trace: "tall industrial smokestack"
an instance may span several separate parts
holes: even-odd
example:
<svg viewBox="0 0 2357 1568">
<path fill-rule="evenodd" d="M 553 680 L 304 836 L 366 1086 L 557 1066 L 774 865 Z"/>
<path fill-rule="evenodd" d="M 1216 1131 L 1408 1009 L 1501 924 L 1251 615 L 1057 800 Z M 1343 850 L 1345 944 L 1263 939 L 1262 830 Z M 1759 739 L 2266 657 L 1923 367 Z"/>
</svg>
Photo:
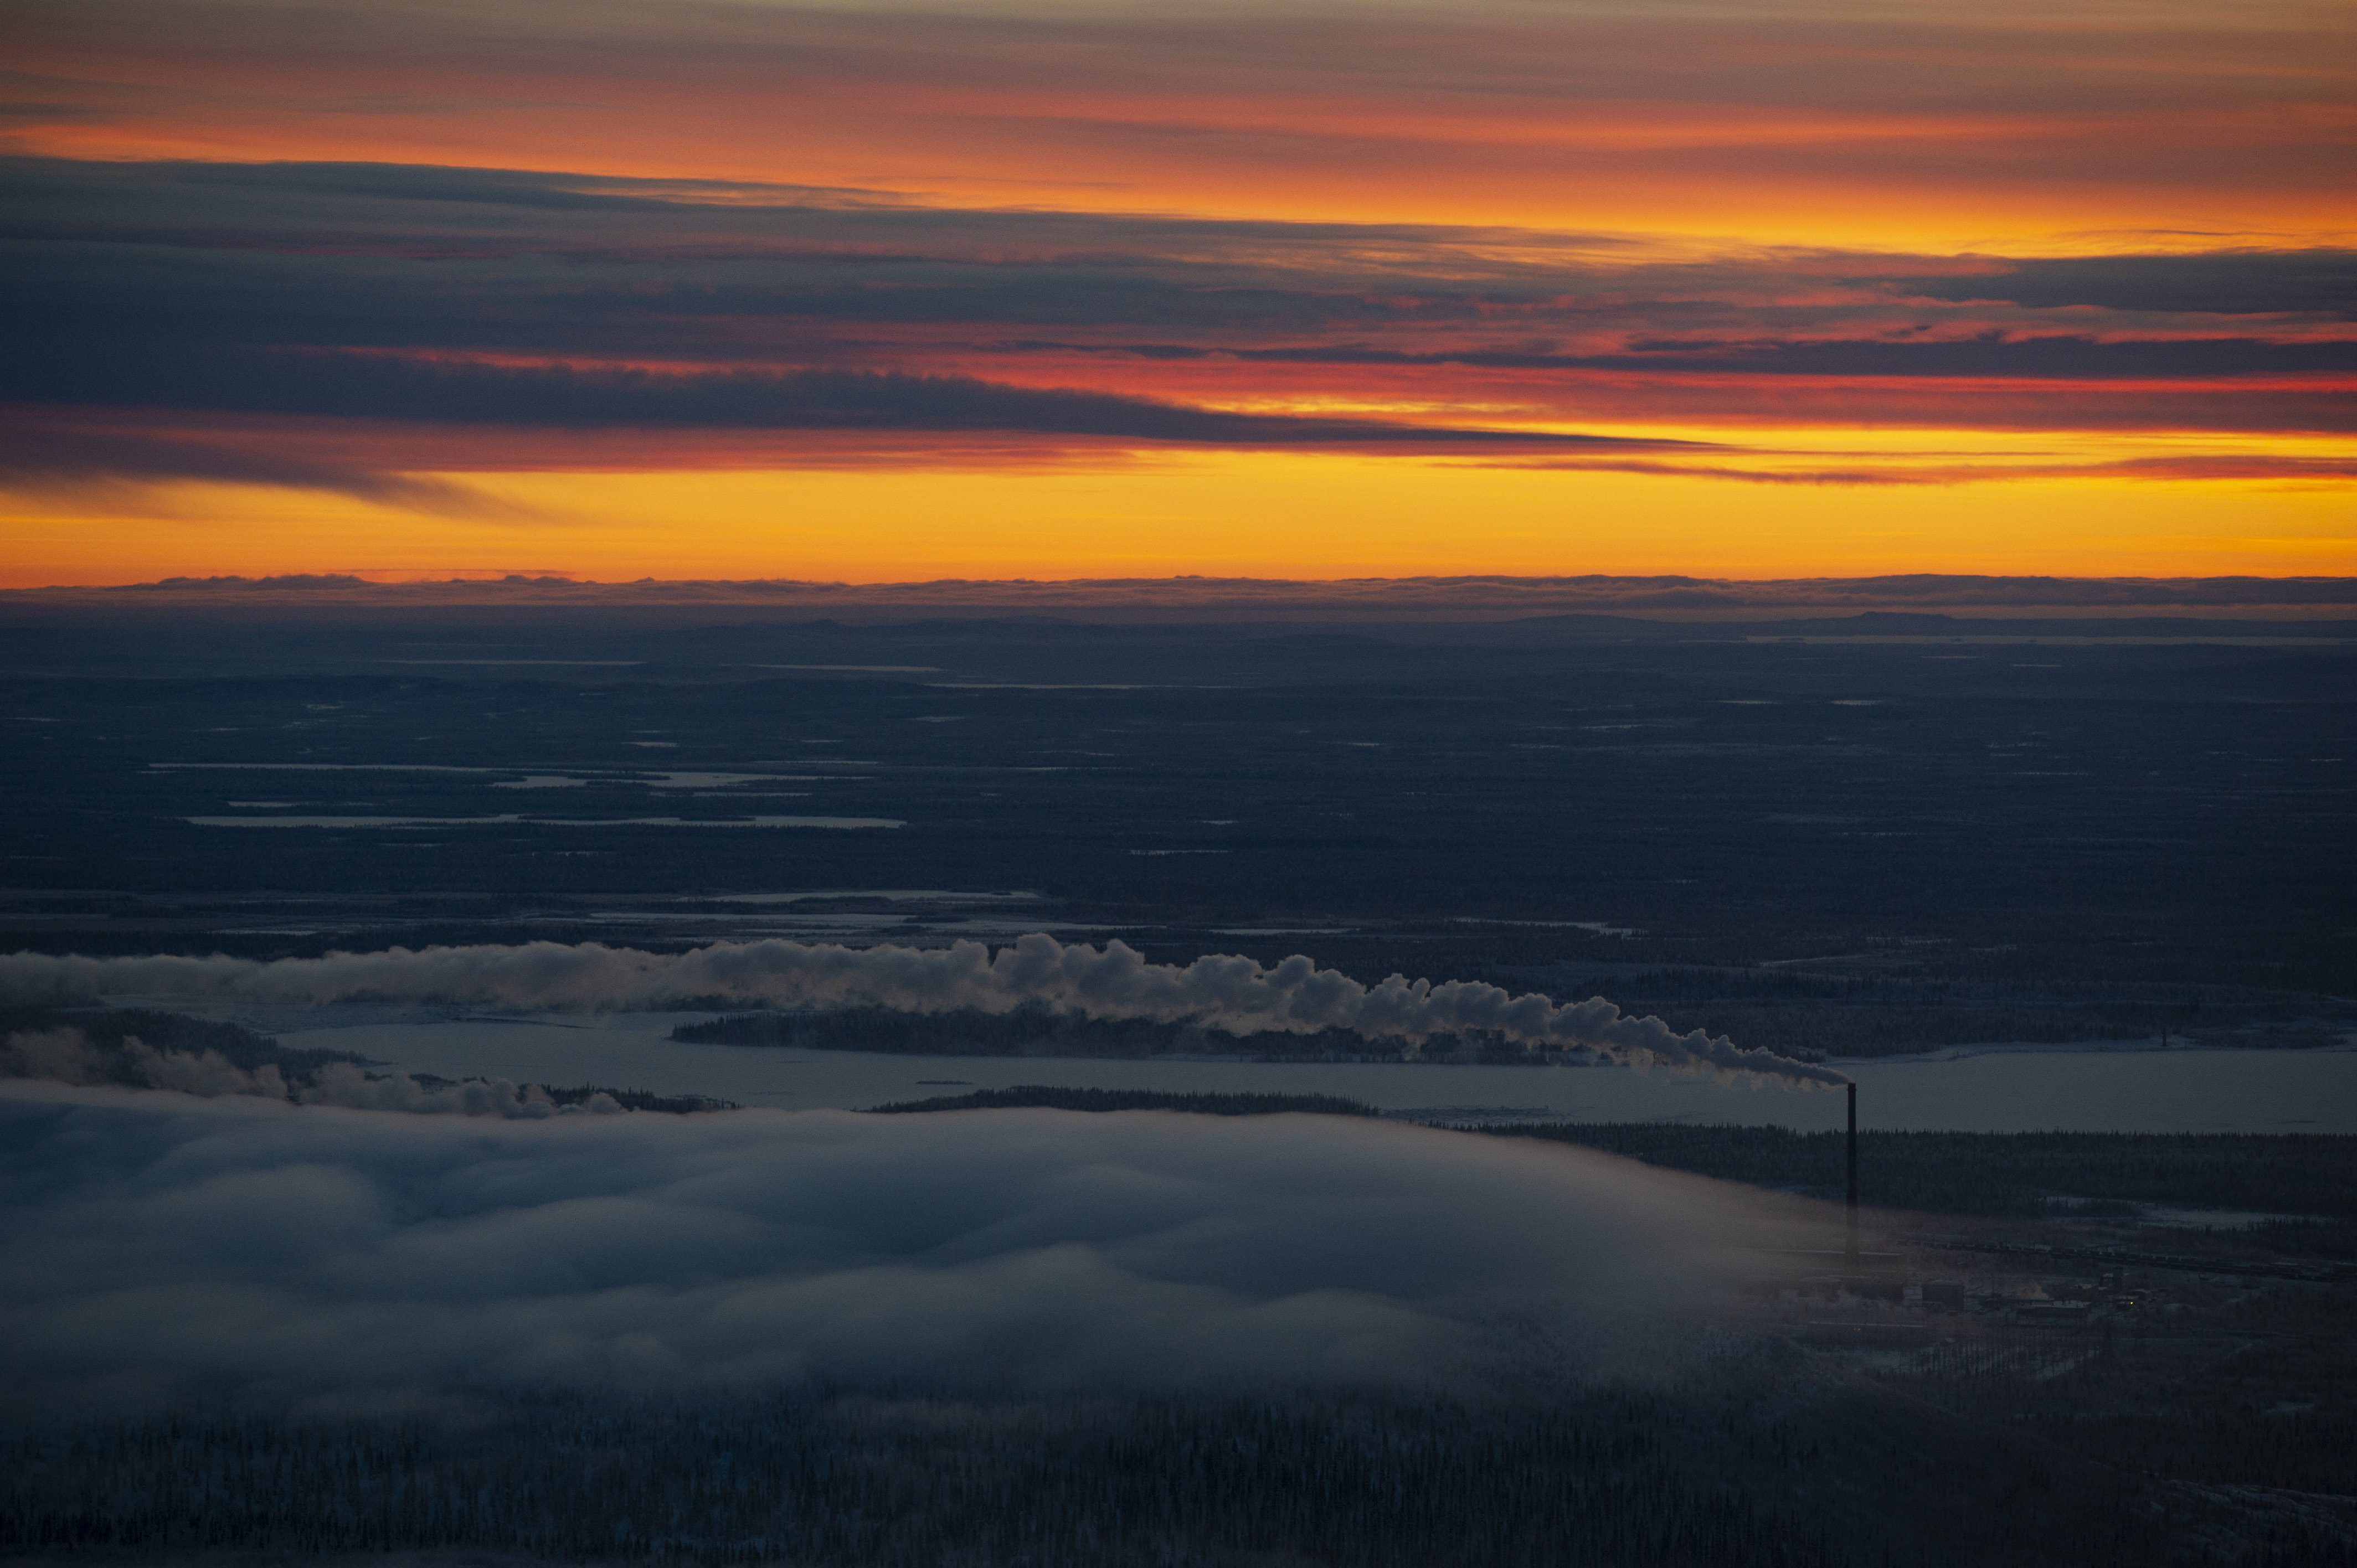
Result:
<svg viewBox="0 0 2357 1568">
<path fill-rule="evenodd" d="M 1846 1182 L 1846 1256 L 1847 1263 L 1854 1270 L 1857 1263 L 1859 1252 L 1858 1193 L 1857 1086 L 1854 1080 L 1847 1085 Z"/>
</svg>

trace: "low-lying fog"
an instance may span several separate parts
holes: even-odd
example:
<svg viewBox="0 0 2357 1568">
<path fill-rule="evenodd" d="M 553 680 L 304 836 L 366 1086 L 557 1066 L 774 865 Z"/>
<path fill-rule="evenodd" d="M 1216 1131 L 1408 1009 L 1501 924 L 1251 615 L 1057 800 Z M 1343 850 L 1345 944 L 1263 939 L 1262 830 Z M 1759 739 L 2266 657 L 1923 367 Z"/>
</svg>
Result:
<svg viewBox="0 0 2357 1568">
<path fill-rule="evenodd" d="M 1555 1365 L 1640 1374 L 1686 1314 L 1718 1303 L 1756 1247 L 1792 1242 L 1801 1205 L 1583 1150 L 1349 1118 L 1010 1112 L 873 1118 L 837 1112 L 576 1116 L 533 1122 L 414 1115 L 18 1081 L 0 1086 L 0 1240 L 12 1262 L 0 1285 L 0 1402 L 27 1413 L 69 1394 L 81 1411 L 203 1394 L 273 1400 L 506 1386 L 746 1389 L 798 1378 L 1072 1388 L 1481 1381 L 1538 1349 Z"/>
</svg>

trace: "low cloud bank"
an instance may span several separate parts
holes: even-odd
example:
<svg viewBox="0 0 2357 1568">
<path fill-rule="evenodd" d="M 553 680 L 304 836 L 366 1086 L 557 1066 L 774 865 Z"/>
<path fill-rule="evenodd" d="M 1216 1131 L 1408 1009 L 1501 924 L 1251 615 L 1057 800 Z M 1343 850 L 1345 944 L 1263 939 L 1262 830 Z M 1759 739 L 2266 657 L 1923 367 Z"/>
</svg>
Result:
<svg viewBox="0 0 2357 1568">
<path fill-rule="evenodd" d="M 1585 1048 L 1631 1065 L 1813 1088 L 1846 1084 L 1846 1075 L 1696 1031 L 1680 1035 L 1657 1017 L 1631 1017 L 1602 997 L 1559 1004 L 1541 993 L 1516 995 L 1489 983 L 1389 978 L 1372 987 L 1297 954 L 1271 968 L 1240 955 L 1208 955 L 1184 966 L 1150 963 L 1123 942 L 1066 945 L 1037 932 L 996 950 L 967 940 L 939 950 L 883 945 L 864 949 L 771 940 L 659 954 L 592 943 L 443 947 L 262 961 L 217 955 L 97 958 L 18 953 L 0 958 L 0 1000 L 49 1003 L 118 994 L 178 998 L 243 998 L 321 1004 L 347 1001 L 441 1001 L 529 1009 L 647 1009 L 694 1002 L 760 1006 L 876 1005 L 923 1014 L 971 1008 L 997 1013 L 1037 1003 L 1093 1018 L 1191 1022 L 1235 1035 L 1341 1028 L 1414 1043 L 1438 1035 L 1486 1030 L 1529 1048 Z"/>
<path fill-rule="evenodd" d="M 75 1086 L 121 1086 L 163 1090 L 206 1098 L 238 1096 L 365 1110 L 533 1119 L 569 1114 L 619 1112 L 624 1108 L 606 1092 L 591 1093 L 576 1103 L 558 1103 L 544 1086 L 492 1078 L 426 1084 L 402 1071 L 371 1075 L 350 1062 L 329 1062 L 289 1074 L 274 1062 L 244 1069 L 211 1048 L 197 1052 L 156 1049 L 132 1035 L 116 1043 L 95 1042 L 79 1029 L 65 1027 L 16 1032 L 0 1042 L 0 1079 L 38 1079 Z"/>
<path fill-rule="evenodd" d="M 1757 1213 L 1727 1188 L 1600 1155 L 1353 1119 L 1012 1111 L 890 1118 L 827 1112 L 481 1121 L 310 1109 L 242 1096 L 214 1099 L 15 1082 L 0 1086 L 0 1408 L 139 1409 L 181 1398 L 381 1400 L 494 1387 L 756 1391 L 803 1380 L 1065 1389 L 1426 1383 L 1494 1369 L 1505 1352 L 1620 1370 L 1685 1307 L 1707 1299 L 1727 1248 L 1756 1237 Z"/>
</svg>

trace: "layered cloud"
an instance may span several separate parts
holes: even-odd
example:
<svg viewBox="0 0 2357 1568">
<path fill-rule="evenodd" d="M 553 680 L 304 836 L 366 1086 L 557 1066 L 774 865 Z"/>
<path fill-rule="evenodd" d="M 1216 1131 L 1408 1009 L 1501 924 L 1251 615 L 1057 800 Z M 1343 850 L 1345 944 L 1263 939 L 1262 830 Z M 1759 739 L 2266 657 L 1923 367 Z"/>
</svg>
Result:
<svg viewBox="0 0 2357 1568">
<path fill-rule="evenodd" d="M 0 1085 L 0 1359 L 8 1405 L 27 1412 L 69 1389 L 78 1409 L 137 1408 L 197 1394 L 260 1400 L 404 1396 L 496 1387 L 760 1391 L 807 1380 L 1083 1388 L 1436 1382 L 1538 1349 L 1556 1369 L 1617 1359 L 1667 1330 L 1665 1316 L 1707 1303 L 1736 1247 L 1761 1242 L 1764 1209 L 1717 1185 L 1578 1150 L 1342 1118 L 1007 1112 L 899 1117 L 759 1112 L 466 1122 L 227 1099 Z"/>
<path fill-rule="evenodd" d="M 6 18 L 19 71 L 0 177 L 12 350 L 0 376 L 13 431 L 0 480 L 73 516 L 231 486 L 334 494 L 379 511 L 490 525 L 581 521 L 578 476 L 630 473 L 674 482 L 683 510 L 730 511 L 723 558 L 780 501 L 716 500 L 683 475 L 916 475 L 891 503 L 881 551 L 956 555 L 925 531 L 960 475 L 1125 474 L 1114 515 L 1230 509 L 1155 489 L 1188 460 L 1235 458 L 1315 489 L 1315 458 L 1349 458 L 1361 496 L 1403 468 L 1480 462 L 1565 476 L 1495 490 L 1522 511 L 1489 525 L 1527 554 L 1594 498 L 1666 490 L 1738 516 L 1768 487 L 1930 491 L 1978 481 L 2283 495 L 2346 489 L 2357 403 L 2357 256 L 2341 198 L 2349 149 L 2344 31 L 2309 9 L 2187 5 L 2127 20 L 1938 5 L 1845 14 L 1766 3 L 1687 11 L 1366 5 L 1150 15 L 1118 4 L 972 5 L 915 16 L 877 5 L 500 4 L 300 14 L 243 0 L 107 0 Z M 2331 552 L 2310 505 L 2279 501 L 2236 564 Z"/>
<path fill-rule="evenodd" d="M 186 148 L 237 161 L 303 158 L 547 167 L 558 148 L 599 172 L 952 195 L 959 202 L 1388 220 L 1403 216 L 1759 237 L 1787 243 L 1933 231 L 1958 242 L 2076 229 L 2284 233 L 2343 222 L 2346 28 L 2309 5 L 2186 3 L 2071 16 L 2020 5 L 1800 5 L 1770 0 L 1712 6 L 1308 4 L 1155 12 L 1114 0 L 1032 0 L 927 7 L 501 0 L 461 11 L 417 3 L 314 14 L 245 0 L 97 0 L 70 8 L 22 7 L 12 19 L 27 143 L 118 158 Z"/>
<path fill-rule="evenodd" d="M 1361 225 L 954 209 L 841 191 L 489 170 L 358 166 L 86 165 L 50 159 L 9 165 L 16 349 L 0 379 L 19 434 L 0 463 L 19 485 L 178 478 L 313 487 L 434 511 L 496 510 L 460 483 L 414 475 L 582 465 L 564 432 L 599 430 L 607 458 L 654 468 L 925 460 L 973 465 L 1153 447 L 1341 451 L 1426 457 L 1515 451 L 1602 455 L 1611 470 L 1796 481 L 1938 483 L 2074 473 L 2120 478 L 2339 477 L 2339 456 L 2238 449 L 2233 433 L 2346 434 L 2357 355 L 2345 305 L 2357 267 L 2345 249 L 2016 259 L 1789 252 L 1677 256 L 1630 238 L 1427 225 Z M 1758 424 L 2218 433 L 2210 450 L 2100 461 L 1776 451 L 1743 431 Z M 1707 437 L 1631 432 L 1634 420 L 1709 427 Z"/>
</svg>

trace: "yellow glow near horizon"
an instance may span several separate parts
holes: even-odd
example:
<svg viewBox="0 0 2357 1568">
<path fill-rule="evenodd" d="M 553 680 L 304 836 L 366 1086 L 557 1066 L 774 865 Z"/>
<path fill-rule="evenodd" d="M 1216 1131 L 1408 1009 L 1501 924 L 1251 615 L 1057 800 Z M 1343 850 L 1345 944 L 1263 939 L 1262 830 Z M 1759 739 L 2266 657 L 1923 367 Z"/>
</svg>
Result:
<svg viewBox="0 0 2357 1568">
<path fill-rule="evenodd" d="M 1713 479 L 1483 467 L 1460 463 L 1286 454 L 1187 454 L 1081 469 L 468 474 L 450 478 L 519 509 L 511 518 L 440 518 L 333 495 L 234 486 L 170 485 L 114 507 L 50 508 L 20 499 L 0 515 L 0 586 L 124 583 L 169 576 L 376 570 L 557 570 L 596 579 L 777 577 L 868 583 L 955 577 L 1265 576 L 1305 579 L 1470 574 L 1675 574 L 1753 578 L 1961 571 L 2081 575 L 2340 575 L 2357 573 L 2357 515 L 2344 484 L 2058 478 L 1908 488 L 1751 484 Z"/>
<path fill-rule="evenodd" d="M 0 500 L 0 581 L 16 585 L 373 568 L 896 581 L 944 575 L 2047 573 L 2350 573 L 2357 528 L 2357 328 L 2346 313 L 2353 30 L 2345 6 L 2181 0 L 2105 7 L 1780 0 L 1694 5 L 1359 3 L 1148 7 L 1129 0 L 963 0 L 916 10 L 877 0 L 498 0 L 296 7 L 271 0 L 83 0 L 12 17 L 10 64 L 43 87 L 6 130 L 13 150 L 66 161 L 24 171 L 26 310 L 57 337 L 29 339 L 11 457 L 28 489 Z M 1497 430 L 1633 437 L 1652 446 L 1568 442 L 1517 470 Z M 1408 428 L 1372 433 L 1299 424 L 1372 417 Z"/>
</svg>

